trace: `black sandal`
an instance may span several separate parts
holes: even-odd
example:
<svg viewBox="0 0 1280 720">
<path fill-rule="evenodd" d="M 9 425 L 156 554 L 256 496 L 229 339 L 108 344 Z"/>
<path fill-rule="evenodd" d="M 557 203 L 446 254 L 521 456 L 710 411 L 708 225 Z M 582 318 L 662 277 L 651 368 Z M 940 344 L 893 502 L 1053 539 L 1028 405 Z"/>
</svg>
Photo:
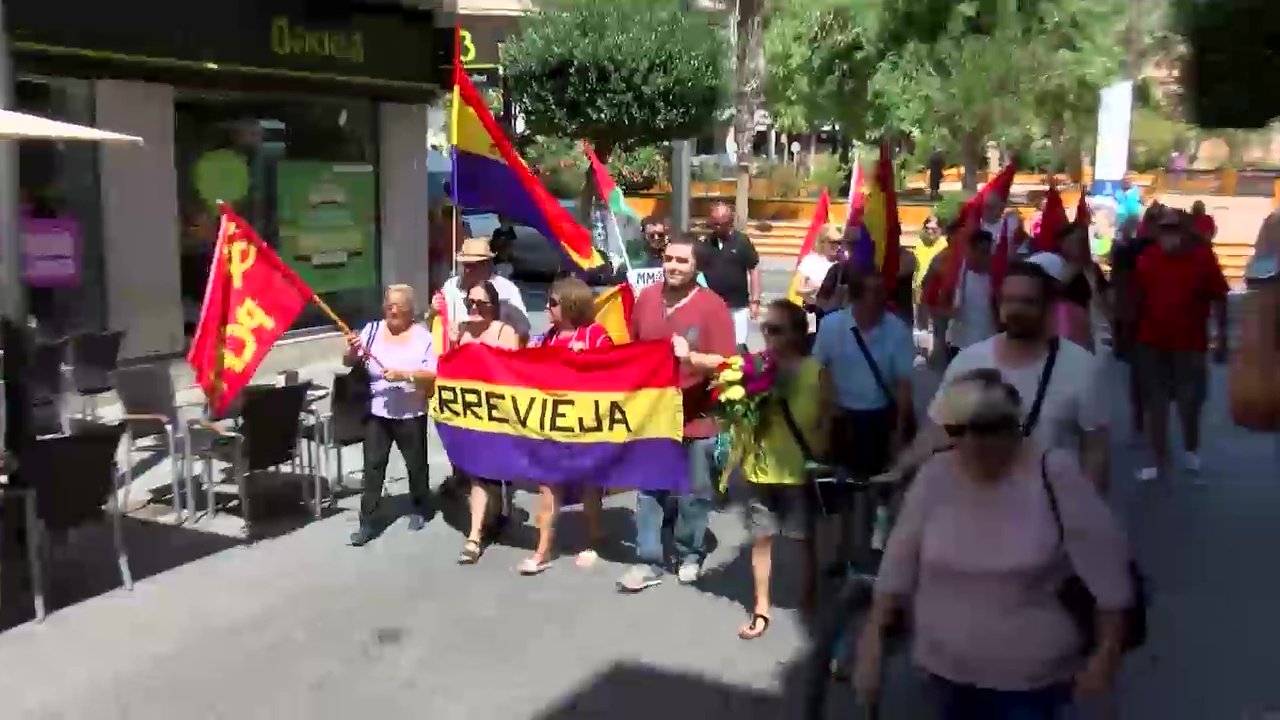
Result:
<svg viewBox="0 0 1280 720">
<path fill-rule="evenodd" d="M 480 543 L 473 541 L 467 541 L 464 545 L 464 547 L 458 558 L 458 563 L 464 565 L 472 565 L 477 563 L 483 553 L 483 549 Z"/>
<path fill-rule="evenodd" d="M 748 625 L 740 630 L 738 634 L 739 638 L 745 640 L 755 640 L 765 635 L 769 627 L 770 621 L 770 617 L 759 613 L 753 613 Z M 757 623 L 759 623 L 759 631 L 752 634 L 752 630 L 757 627 Z"/>
</svg>

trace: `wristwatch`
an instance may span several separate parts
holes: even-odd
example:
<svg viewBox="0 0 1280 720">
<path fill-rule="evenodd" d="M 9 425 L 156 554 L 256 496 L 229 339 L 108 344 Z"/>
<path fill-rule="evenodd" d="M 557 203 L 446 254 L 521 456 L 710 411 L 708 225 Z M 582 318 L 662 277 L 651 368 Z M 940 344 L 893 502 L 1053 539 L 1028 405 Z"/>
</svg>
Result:
<svg viewBox="0 0 1280 720">
<path fill-rule="evenodd" d="M 1248 288 L 1252 289 L 1275 284 L 1280 276 L 1278 269 L 1278 261 L 1280 257 L 1276 253 L 1256 254 L 1245 267 L 1244 279 Z"/>
</svg>

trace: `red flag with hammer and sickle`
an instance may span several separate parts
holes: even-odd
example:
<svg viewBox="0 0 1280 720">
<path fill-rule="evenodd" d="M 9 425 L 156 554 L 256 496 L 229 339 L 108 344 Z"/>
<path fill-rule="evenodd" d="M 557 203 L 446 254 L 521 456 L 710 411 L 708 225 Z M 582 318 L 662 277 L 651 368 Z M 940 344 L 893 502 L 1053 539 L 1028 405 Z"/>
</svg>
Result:
<svg viewBox="0 0 1280 720">
<path fill-rule="evenodd" d="M 198 324 L 187 359 L 195 372 L 197 383 L 204 391 L 213 415 L 221 414 L 249 381 L 272 346 L 295 321 L 299 313 L 315 294 L 258 235 L 250 225 L 224 205 L 221 209 L 221 222 Z"/>
</svg>

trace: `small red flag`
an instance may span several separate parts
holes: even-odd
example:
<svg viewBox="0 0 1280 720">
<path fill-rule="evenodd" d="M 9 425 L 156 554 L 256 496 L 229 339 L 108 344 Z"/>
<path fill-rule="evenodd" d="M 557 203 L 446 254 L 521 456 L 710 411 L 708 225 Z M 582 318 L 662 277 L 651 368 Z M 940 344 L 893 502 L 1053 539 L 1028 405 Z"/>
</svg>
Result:
<svg viewBox="0 0 1280 720">
<path fill-rule="evenodd" d="M 1091 211 L 1087 201 L 1087 194 L 1082 186 L 1074 220 L 1074 224 L 1078 227 L 1089 229 L 1091 222 Z"/>
<path fill-rule="evenodd" d="M 213 414 L 221 414 L 249 381 L 275 342 L 294 322 L 306 303 L 315 297 L 314 293 L 257 234 L 251 226 L 224 205 L 216 244 L 199 321 L 187 359 L 195 372 L 198 385 L 203 389 Z"/>
<path fill-rule="evenodd" d="M 1056 252 L 1061 233 L 1068 225 L 1068 221 L 1063 200 L 1055 182 L 1051 181 L 1044 209 L 1042 213 L 1039 230 L 1033 241 L 1033 251 L 1038 252 L 1045 251 Z"/>
<path fill-rule="evenodd" d="M 1016 163 L 1010 162 L 999 174 L 984 186 L 962 206 L 960 213 L 962 224 L 959 232 L 948 238 L 948 255 L 943 271 L 929 294 L 931 307 L 948 306 L 953 302 L 954 293 L 959 283 L 961 269 L 967 254 L 969 237 L 980 227 L 982 211 L 988 196 L 993 193 L 1007 200 L 1009 196 L 1017 168 Z M 993 268 L 993 281 L 997 268 Z M 1002 238 L 994 238 L 997 244 Z M 1004 249 L 1007 255 L 1008 250 L 1007 245 Z M 998 246 L 994 251 L 999 252 Z"/>
</svg>

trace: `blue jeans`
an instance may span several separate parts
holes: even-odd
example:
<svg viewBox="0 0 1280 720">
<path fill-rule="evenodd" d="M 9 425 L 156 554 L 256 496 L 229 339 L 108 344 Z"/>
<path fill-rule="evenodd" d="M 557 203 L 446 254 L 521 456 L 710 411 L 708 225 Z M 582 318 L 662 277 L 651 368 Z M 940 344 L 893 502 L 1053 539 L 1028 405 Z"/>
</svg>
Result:
<svg viewBox="0 0 1280 720">
<path fill-rule="evenodd" d="M 700 564 L 705 556 L 703 544 L 710 514 L 715 505 L 715 493 L 713 473 L 713 459 L 715 448 L 715 438 L 688 440 L 684 443 L 689 455 L 690 493 L 676 498 L 677 516 L 674 529 L 674 539 L 680 562 Z M 635 542 L 637 562 L 651 565 L 660 574 L 665 566 L 662 541 L 662 532 L 671 495 L 670 491 L 640 491 L 635 514 L 636 534 Z"/>
<path fill-rule="evenodd" d="M 929 685 L 936 704 L 938 720 L 1061 720 L 1072 702 L 1073 690 L 1071 684 L 1061 684 L 1028 691 L 1003 691 L 955 683 L 932 674 Z"/>
</svg>

